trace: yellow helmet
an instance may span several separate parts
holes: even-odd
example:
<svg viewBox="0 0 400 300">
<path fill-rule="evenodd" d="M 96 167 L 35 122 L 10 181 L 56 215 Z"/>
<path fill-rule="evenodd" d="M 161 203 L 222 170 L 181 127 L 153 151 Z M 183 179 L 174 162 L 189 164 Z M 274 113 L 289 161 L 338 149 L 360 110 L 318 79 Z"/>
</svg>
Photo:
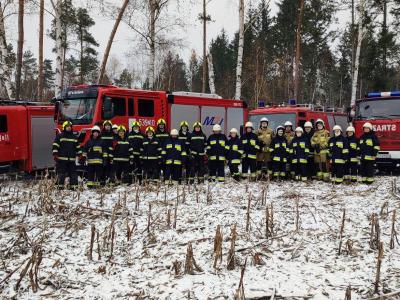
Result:
<svg viewBox="0 0 400 300">
<path fill-rule="evenodd" d="M 113 124 L 112 123 L 110 120 L 105 120 L 102 125 L 103 125 L 104 128 L 106 125 L 110 125 L 111 128 Z"/>
<path fill-rule="evenodd" d="M 187 126 L 185 127 L 189 127 L 189 125 L 187 121 L 183 121 L 180 123 L 180 127 Z"/>
<path fill-rule="evenodd" d="M 64 123 L 63 121 L 62 128 L 64 131 L 66 127 L 70 126 L 72 129 L 72 122 L 68 121 L 65 121 Z"/>
<path fill-rule="evenodd" d="M 117 130 L 118 132 L 121 131 L 126 132 L 126 129 L 124 125 L 119 125 Z"/>
<path fill-rule="evenodd" d="M 134 121 L 132 124 L 132 127 L 140 127 L 140 123 L 138 121 Z"/>
<path fill-rule="evenodd" d="M 152 126 L 148 126 L 146 129 L 146 133 L 149 132 L 149 131 L 154 133 L 155 131 L 153 127 Z"/>
<path fill-rule="evenodd" d="M 193 125 L 193 128 L 198 127 L 202 128 L 200 127 L 202 127 L 201 123 L 197 121 L 197 123 L 196 121 Z"/>
<path fill-rule="evenodd" d="M 166 125 L 166 121 L 162 118 L 160 118 L 159 120 L 158 118 L 157 125 Z"/>
</svg>

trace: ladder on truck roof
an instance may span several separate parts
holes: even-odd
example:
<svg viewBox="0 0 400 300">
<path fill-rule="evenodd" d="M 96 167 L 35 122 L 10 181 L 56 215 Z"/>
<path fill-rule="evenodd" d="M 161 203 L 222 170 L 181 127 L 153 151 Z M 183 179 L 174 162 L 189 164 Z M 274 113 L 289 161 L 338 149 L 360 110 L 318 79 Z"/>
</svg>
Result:
<svg viewBox="0 0 400 300">
<path fill-rule="evenodd" d="M 316 105 L 312 103 L 308 103 L 298 104 L 291 105 L 286 103 L 282 103 L 281 105 L 278 105 L 278 107 L 291 107 L 308 108 L 314 111 L 323 112 L 333 112 L 344 113 L 346 109 L 342 108 L 330 107 L 328 106 Z"/>
<path fill-rule="evenodd" d="M 10 106 L 14 105 L 31 106 L 48 106 L 52 105 L 52 104 L 48 102 L 30 101 L 26 100 L 27 101 L 22 100 L 18 100 L 0 99 L 0 106 Z"/>
<path fill-rule="evenodd" d="M 222 99 L 222 97 L 216 94 L 199 93 L 193 92 L 177 91 L 179 92 L 172 92 L 172 95 L 177 96 L 182 96 L 193 97 L 204 98 L 221 99 Z"/>
</svg>

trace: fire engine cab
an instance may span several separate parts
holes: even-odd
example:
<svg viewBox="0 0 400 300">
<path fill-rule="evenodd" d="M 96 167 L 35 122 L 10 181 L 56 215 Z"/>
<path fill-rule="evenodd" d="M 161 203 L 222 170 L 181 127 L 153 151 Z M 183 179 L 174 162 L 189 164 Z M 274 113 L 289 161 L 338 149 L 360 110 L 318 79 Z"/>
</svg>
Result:
<svg viewBox="0 0 400 300">
<path fill-rule="evenodd" d="M 291 103 L 287 104 L 275 105 L 264 107 L 262 106 L 249 112 L 249 120 L 258 127 L 260 123 L 260 119 L 264 117 L 268 118 L 269 122 L 269 127 L 274 130 L 279 126 L 283 126 L 286 121 L 290 121 L 293 125 L 293 131 L 297 126 L 304 127 L 304 122 L 310 121 L 314 125 L 317 119 L 322 119 L 325 123 L 327 130 L 331 131 L 334 125 L 338 124 L 345 130 L 348 125 L 347 114 L 341 109 L 318 106 L 311 104 L 296 104 Z"/>
<path fill-rule="evenodd" d="M 373 126 L 375 132 L 381 144 L 381 150 L 378 154 L 376 161 L 378 168 L 394 168 L 392 167 L 400 168 L 400 91 L 395 91 L 393 92 L 376 92 L 368 93 L 365 98 L 357 100 L 352 112 L 352 123 L 356 130 L 356 134 L 359 138 L 363 132 L 362 127 L 365 122 L 370 122 Z"/>
<path fill-rule="evenodd" d="M 55 113 L 59 131 L 64 120 L 70 120 L 74 126 L 73 130 L 78 132 L 80 142 L 86 141 L 90 135 L 90 128 L 95 124 L 100 125 L 105 120 L 111 120 L 113 124 L 123 125 L 130 129 L 132 124 L 136 120 L 140 122 L 142 131 L 148 126 L 156 127 L 156 123 L 159 118 L 165 118 L 168 129 L 179 128 L 180 122 L 184 120 L 188 121 L 190 125 L 197 121 L 202 122 L 204 134 L 211 134 L 213 125 L 220 124 L 226 134 L 232 126 L 238 128 L 247 120 L 248 112 L 246 103 L 242 101 L 222 99 L 219 95 L 184 92 L 169 93 L 162 91 L 152 91 L 128 89 L 103 85 L 80 85 L 66 88 L 57 100 L 56 98 Z"/>
<path fill-rule="evenodd" d="M 50 168 L 54 166 L 51 148 L 54 137 L 54 106 L 46 105 L 42 103 L 28 102 L 22 102 L 0 101 L 0 170 L 5 171 L 12 169 L 29 172 L 42 169 Z"/>
</svg>

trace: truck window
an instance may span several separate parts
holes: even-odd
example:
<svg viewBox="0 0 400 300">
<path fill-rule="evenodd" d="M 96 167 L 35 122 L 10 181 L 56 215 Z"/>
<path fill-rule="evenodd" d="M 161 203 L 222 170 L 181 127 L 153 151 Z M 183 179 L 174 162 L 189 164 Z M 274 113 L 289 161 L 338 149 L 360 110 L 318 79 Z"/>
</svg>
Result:
<svg viewBox="0 0 400 300">
<path fill-rule="evenodd" d="M 132 98 L 128 98 L 128 115 L 130 116 L 134 116 L 134 99 Z"/>
<path fill-rule="evenodd" d="M 116 116 L 125 116 L 126 114 L 126 100 L 125 98 L 109 96 L 106 96 L 104 100 L 104 101 L 108 101 L 107 100 L 111 102 L 111 112 L 110 116 L 107 115 L 106 119 L 110 119 Z M 103 109 L 103 118 L 105 117 L 104 114 L 104 106 Z"/>
<path fill-rule="evenodd" d="M 332 131 L 333 127 L 334 127 L 335 123 L 333 115 L 328 115 L 327 118 L 328 116 L 329 130 L 330 131 Z"/>
<path fill-rule="evenodd" d="M 0 132 L 3 133 L 8 132 L 7 120 L 7 116 L 5 115 L 0 115 Z"/>
<path fill-rule="evenodd" d="M 144 117 L 154 117 L 154 101 L 149 99 L 138 99 L 138 115 Z"/>
</svg>

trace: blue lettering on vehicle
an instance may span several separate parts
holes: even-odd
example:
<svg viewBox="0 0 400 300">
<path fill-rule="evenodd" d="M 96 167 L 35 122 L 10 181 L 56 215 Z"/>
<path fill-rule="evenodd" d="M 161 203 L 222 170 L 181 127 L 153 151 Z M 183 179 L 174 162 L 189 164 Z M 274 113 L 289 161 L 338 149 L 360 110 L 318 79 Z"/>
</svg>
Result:
<svg viewBox="0 0 400 300">
<path fill-rule="evenodd" d="M 221 117 L 217 117 L 211 116 L 213 117 L 207 116 L 206 116 L 203 122 L 203 126 L 204 125 L 212 126 L 217 124 L 222 125 L 222 124 L 224 120 L 225 119 Z"/>
</svg>

